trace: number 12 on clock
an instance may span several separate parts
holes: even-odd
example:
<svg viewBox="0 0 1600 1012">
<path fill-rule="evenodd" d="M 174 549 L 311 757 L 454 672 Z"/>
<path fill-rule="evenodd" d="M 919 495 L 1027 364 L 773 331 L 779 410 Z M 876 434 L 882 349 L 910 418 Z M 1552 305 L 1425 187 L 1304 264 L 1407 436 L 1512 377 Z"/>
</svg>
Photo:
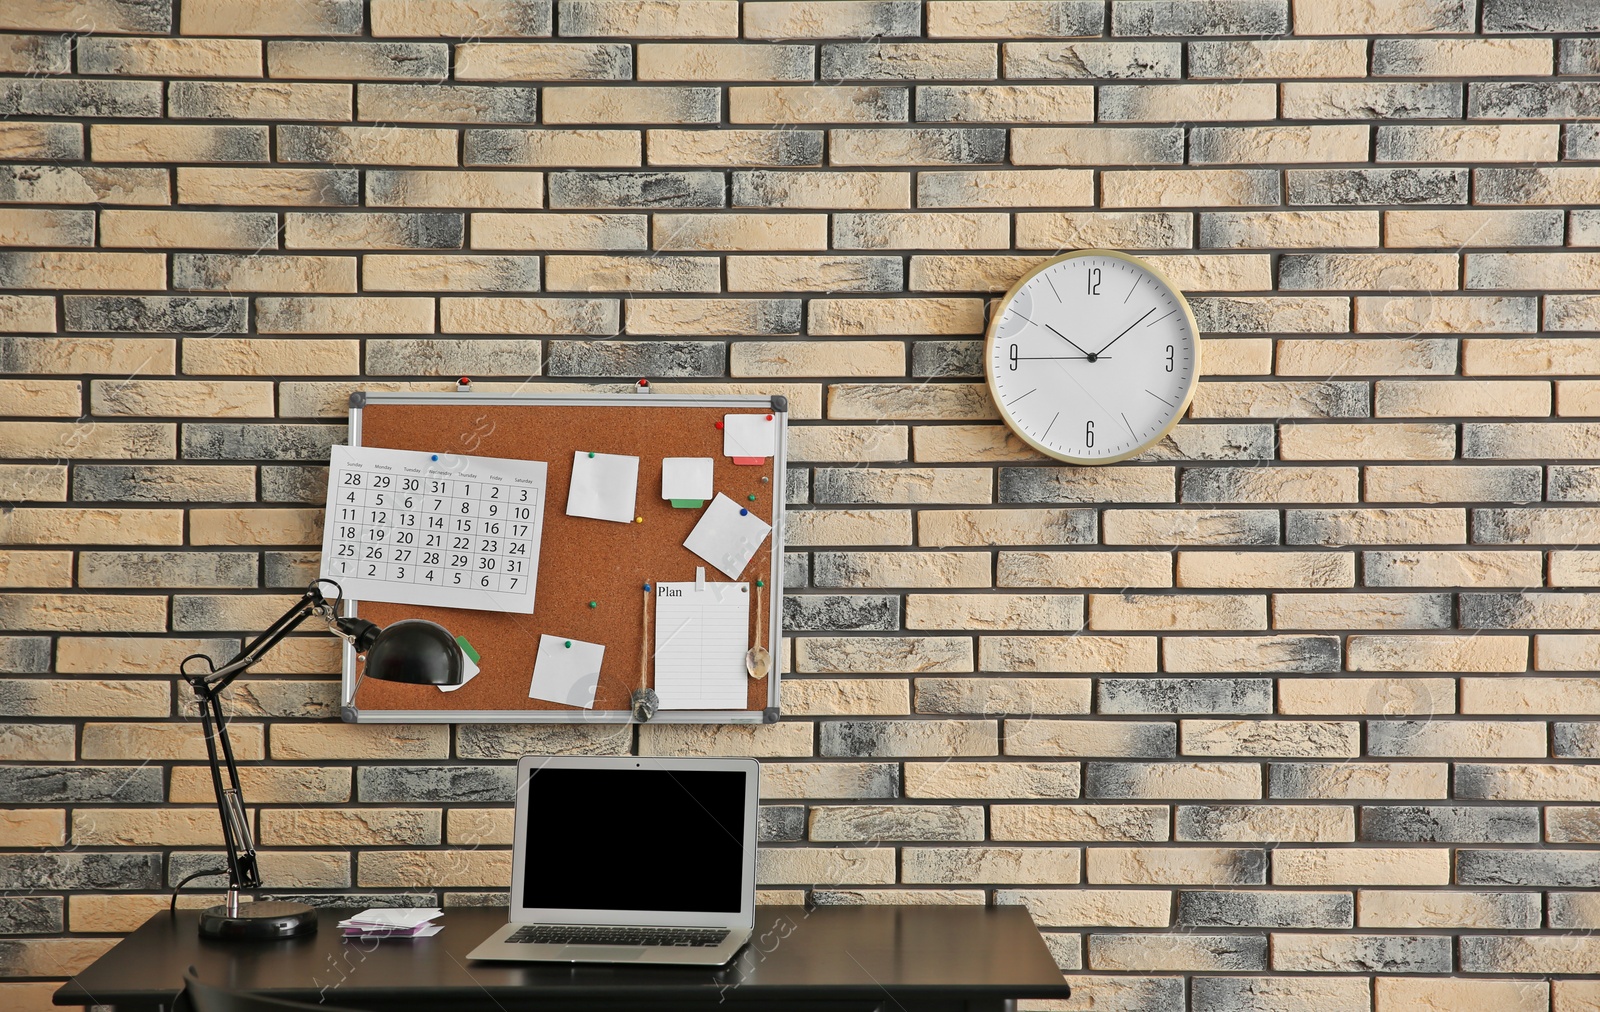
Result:
<svg viewBox="0 0 1600 1012">
<path fill-rule="evenodd" d="M 320 576 L 338 582 L 350 599 L 524 613 L 533 612 L 548 465 L 539 462 L 339 445 L 332 447 Z"/>
</svg>

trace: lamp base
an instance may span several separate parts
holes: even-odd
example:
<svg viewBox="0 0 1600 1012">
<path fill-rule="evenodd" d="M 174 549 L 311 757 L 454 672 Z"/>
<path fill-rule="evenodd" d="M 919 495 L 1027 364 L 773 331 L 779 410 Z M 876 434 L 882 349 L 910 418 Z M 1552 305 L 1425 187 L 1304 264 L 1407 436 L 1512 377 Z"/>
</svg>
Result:
<svg viewBox="0 0 1600 1012">
<path fill-rule="evenodd" d="M 318 924 L 316 910 L 303 904 L 284 901 L 259 901 L 238 904 L 235 912 L 230 913 L 228 905 L 223 904 L 207 908 L 200 913 L 199 932 L 202 937 L 238 941 L 260 941 L 289 938 L 316 933 Z"/>
</svg>

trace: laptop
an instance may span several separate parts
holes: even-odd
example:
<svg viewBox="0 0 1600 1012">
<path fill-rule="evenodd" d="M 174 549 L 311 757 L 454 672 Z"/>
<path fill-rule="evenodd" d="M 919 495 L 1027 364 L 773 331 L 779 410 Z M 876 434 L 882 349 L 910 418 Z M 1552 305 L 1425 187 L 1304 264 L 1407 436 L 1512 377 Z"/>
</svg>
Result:
<svg viewBox="0 0 1600 1012">
<path fill-rule="evenodd" d="M 481 960 L 719 965 L 728 962 L 753 933 L 758 763 L 750 759 L 685 759 L 646 757 L 525 757 L 518 762 L 513 869 L 509 921 L 468 955 Z"/>
</svg>

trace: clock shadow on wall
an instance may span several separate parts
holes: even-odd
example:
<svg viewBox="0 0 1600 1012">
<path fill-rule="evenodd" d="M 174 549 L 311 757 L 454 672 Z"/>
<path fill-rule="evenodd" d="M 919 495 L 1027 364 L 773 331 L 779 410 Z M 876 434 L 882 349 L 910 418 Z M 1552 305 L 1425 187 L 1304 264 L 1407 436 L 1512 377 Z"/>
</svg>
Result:
<svg viewBox="0 0 1600 1012">
<path fill-rule="evenodd" d="M 1031 447 L 1054 458 L 1077 464 L 1103 464 L 1137 456 L 1161 440 L 1183 418 L 1200 375 L 1198 329 L 1186 298 L 1166 277 L 1144 260 L 1116 251 L 1089 248 L 1054 258 L 1023 276 L 996 304 L 985 340 L 985 372 L 991 394 L 1004 422 Z"/>
</svg>

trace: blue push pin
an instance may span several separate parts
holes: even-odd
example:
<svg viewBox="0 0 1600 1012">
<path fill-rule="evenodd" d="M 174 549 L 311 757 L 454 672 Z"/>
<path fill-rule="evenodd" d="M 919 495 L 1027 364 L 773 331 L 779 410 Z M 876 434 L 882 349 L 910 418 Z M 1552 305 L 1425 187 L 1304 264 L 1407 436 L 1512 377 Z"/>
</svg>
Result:
<svg viewBox="0 0 1600 1012">
<path fill-rule="evenodd" d="M 431 455 L 431 460 L 433 461 L 437 461 L 440 457 L 436 454 L 432 454 L 434 455 Z"/>
<path fill-rule="evenodd" d="M 740 516 L 747 516 L 749 512 L 747 508 L 740 508 Z"/>
<path fill-rule="evenodd" d="M 647 583 L 643 585 L 643 590 L 648 593 L 651 589 L 650 585 Z"/>
</svg>

